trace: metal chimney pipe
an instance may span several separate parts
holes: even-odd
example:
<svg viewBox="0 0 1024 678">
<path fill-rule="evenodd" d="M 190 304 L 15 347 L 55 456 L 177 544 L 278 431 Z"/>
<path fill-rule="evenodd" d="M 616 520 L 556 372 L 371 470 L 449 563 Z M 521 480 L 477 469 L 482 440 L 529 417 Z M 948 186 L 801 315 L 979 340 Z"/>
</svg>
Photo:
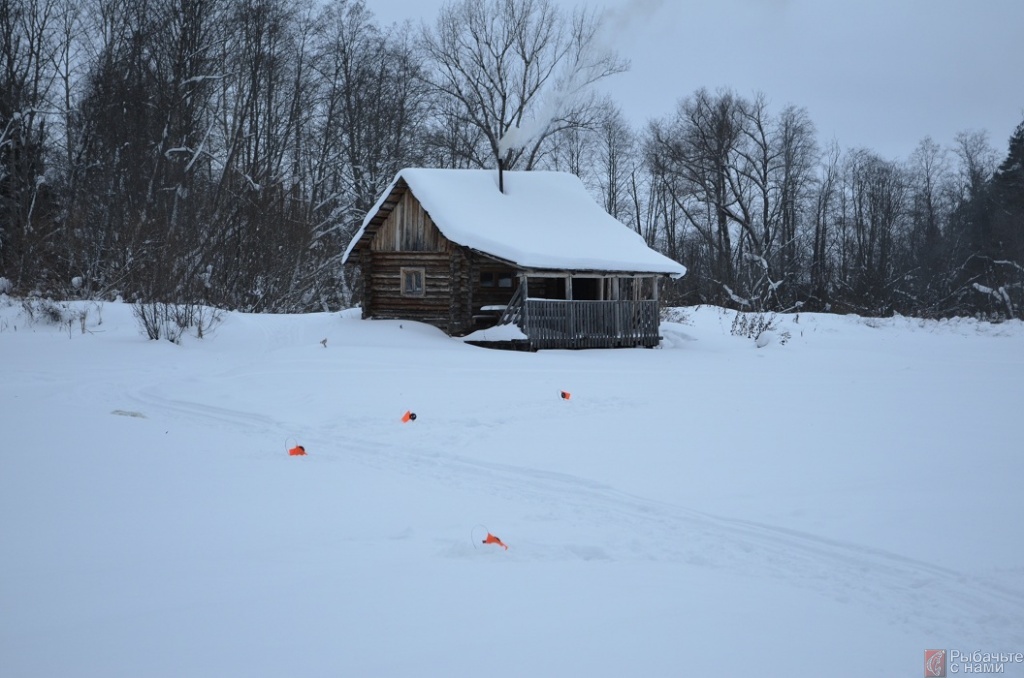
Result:
<svg viewBox="0 0 1024 678">
<path fill-rule="evenodd" d="M 503 180 L 504 162 L 502 158 L 498 158 L 498 168 L 499 190 L 502 193 L 504 193 Z"/>
</svg>

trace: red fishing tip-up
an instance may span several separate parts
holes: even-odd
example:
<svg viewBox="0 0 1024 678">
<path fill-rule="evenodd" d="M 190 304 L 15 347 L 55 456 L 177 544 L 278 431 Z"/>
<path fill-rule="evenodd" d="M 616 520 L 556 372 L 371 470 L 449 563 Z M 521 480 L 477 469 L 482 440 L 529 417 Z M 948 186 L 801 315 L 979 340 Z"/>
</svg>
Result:
<svg viewBox="0 0 1024 678">
<path fill-rule="evenodd" d="M 505 550 L 508 550 L 508 546 L 506 545 L 497 537 L 488 532 L 485 538 L 482 543 L 487 544 L 493 544 L 497 545 L 501 547 Z"/>
</svg>

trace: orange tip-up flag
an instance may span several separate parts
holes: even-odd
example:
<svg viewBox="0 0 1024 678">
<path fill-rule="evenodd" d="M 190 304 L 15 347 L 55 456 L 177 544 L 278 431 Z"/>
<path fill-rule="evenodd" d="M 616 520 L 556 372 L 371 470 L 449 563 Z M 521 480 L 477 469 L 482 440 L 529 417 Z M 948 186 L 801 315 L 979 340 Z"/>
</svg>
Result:
<svg viewBox="0 0 1024 678">
<path fill-rule="evenodd" d="M 563 400 L 570 400 L 571 398 L 571 394 L 566 391 L 562 391 L 561 390 L 560 395 Z"/>
<path fill-rule="evenodd" d="M 401 419 L 402 422 L 405 423 L 416 420 L 417 416 L 416 414 L 410 411 L 406 411 L 403 415 Z"/>
<path fill-rule="evenodd" d="M 508 550 L 508 546 L 506 545 L 497 537 L 488 532 L 485 538 L 482 543 L 487 544 L 495 544 L 502 547 L 503 549 Z"/>
<path fill-rule="evenodd" d="M 306 456 L 307 454 L 304 447 L 301 445 L 296 445 L 289 450 L 289 456 Z"/>
</svg>

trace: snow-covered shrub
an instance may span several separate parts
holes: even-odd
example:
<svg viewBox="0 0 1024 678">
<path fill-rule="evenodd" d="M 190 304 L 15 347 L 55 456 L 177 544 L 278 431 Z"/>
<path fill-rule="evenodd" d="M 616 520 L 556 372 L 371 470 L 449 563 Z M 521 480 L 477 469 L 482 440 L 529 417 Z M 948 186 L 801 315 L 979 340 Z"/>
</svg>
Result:
<svg viewBox="0 0 1024 678">
<path fill-rule="evenodd" d="M 660 317 L 663 322 L 670 322 L 682 324 L 690 324 L 690 319 L 688 310 L 682 307 L 662 307 L 660 311 Z"/>
<path fill-rule="evenodd" d="M 162 302 L 135 302 L 133 306 L 133 313 L 143 333 L 153 340 L 164 338 L 174 343 L 180 343 L 181 337 L 186 330 L 194 328 L 196 337 L 202 339 L 206 333 L 221 320 L 220 311 L 196 304 L 174 304 Z"/>
<path fill-rule="evenodd" d="M 76 316 L 67 304 L 59 304 L 49 299 L 33 298 L 27 298 L 22 301 L 22 310 L 29 323 L 41 322 L 46 324 L 61 325 L 71 322 Z"/>
<path fill-rule="evenodd" d="M 758 348 L 763 348 L 775 340 L 781 345 L 785 345 L 792 335 L 787 331 L 778 331 L 777 316 L 769 313 L 757 312 L 744 313 L 737 311 L 733 320 L 731 330 L 731 335 L 754 339 Z"/>
</svg>

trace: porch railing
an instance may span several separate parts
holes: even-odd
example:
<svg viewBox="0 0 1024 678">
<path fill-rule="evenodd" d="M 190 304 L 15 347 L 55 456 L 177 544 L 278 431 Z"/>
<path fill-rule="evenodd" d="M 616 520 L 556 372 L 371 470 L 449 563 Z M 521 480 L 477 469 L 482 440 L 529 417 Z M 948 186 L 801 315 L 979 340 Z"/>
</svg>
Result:
<svg viewBox="0 0 1024 678">
<path fill-rule="evenodd" d="M 528 337 L 532 349 L 557 348 L 603 348 L 644 346 L 649 347 L 657 346 L 660 340 L 658 302 L 654 300 L 573 301 L 536 299 L 526 299 L 522 306 L 519 326 Z"/>
</svg>

